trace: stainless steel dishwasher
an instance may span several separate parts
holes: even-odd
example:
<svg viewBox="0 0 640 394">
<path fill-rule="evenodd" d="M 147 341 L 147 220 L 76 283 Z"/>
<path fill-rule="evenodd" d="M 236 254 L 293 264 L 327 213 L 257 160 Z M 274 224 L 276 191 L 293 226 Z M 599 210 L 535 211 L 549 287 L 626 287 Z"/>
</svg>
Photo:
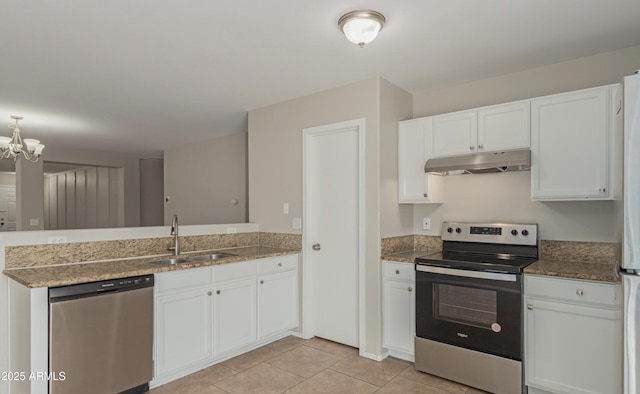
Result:
<svg viewBox="0 0 640 394">
<path fill-rule="evenodd" d="M 152 379 L 153 359 L 153 275 L 126 278 L 49 288 L 49 372 L 61 378 L 49 381 L 49 394 L 93 394 L 138 393 L 149 391 L 148 382 Z"/>
</svg>

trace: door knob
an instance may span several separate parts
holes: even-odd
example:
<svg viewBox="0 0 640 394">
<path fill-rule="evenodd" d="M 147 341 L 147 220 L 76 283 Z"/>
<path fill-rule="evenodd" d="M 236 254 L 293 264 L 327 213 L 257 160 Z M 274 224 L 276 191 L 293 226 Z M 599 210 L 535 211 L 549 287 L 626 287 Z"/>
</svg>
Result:
<svg viewBox="0 0 640 394">
<path fill-rule="evenodd" d="M 318 243 L 312 245 L 312 249 L 315 251 L 319 251 L 321 248 L 320 244 Z"/>
</svg>

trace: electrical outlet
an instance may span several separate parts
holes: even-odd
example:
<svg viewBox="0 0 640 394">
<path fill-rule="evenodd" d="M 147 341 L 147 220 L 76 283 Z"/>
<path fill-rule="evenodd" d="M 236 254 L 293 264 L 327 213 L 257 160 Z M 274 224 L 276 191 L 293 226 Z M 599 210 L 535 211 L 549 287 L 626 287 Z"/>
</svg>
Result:
<svg viewBox="0 0 640 394">
<path fill-rule="evenodd" d="M 301 229 L 302 227 L 302 225 L 301 218 L 297 217 L 298 218 L 292 218 L 292 228 L 295 229 Z"/>
<path fill-rule="evenodd" d="M 53 244 L 66 243 L 67 241 L 67 237 L 65 236 L 49 236 L 48 238 L 48 242 L 49 244 Z"/>
<path fill-rule="evenodd" d="M 230 227 L 226 229 L 228 234 L 237 233 L 237 229 L 234 227 Z"/>
<path fill-rule="evenodd" d="M 431 228 L 430 218 L 423 218 L 423 229 L 426 230 L 430 230 Z"/>
</svg>

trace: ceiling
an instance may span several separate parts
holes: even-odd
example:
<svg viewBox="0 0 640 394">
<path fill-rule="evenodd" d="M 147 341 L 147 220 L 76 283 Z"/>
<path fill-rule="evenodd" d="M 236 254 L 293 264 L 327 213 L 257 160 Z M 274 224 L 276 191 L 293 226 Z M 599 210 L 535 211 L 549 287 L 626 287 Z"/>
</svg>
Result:
<svg viewBox="0 0 640 394">
<path fill-rule="evenodd" d="M 386 0 L 266 0 L 161 0 L 57 1 L 24 0 L 3 2 L 0 23 L 0 122 L 10 123 L 9 115 L 23 115 L 22 132 L 26 138 L 39 138 L 48 147 L 88 148 L 151 157 L 161 157 L 163 149 L 235 132 L 246 132 L 249 110 L 376 76 L 382 77 L 414 94 L 446 86 L 459 84 L 640 44 L 640 0 L 404 0 L 396 3 Z M 347 41 L 337 27 L 337 19 L 349 10 L 371 8 L 384 14 L 388 21 L 377 39 L 362 49 Z"/>
</svg>

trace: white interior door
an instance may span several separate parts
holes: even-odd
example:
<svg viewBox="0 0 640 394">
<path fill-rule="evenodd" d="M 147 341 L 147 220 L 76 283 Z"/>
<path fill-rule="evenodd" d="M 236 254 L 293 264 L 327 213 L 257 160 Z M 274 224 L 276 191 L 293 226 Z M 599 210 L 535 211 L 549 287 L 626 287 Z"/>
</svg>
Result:
<svg viewBox="0 0 640 394">
<path fill-rule="evenodd" d="M 305 305 L 303 324 L 310 324 L 310 336 L 316 336 L 359 348 L 360 309 L 359 304 L 360 254 L 361 192 L 361 153 L 363 119 L 304 130 L 304 178 L 304 207 L 305 225 L 304 229 L 306 273 L 305 282 L 308 286 Z"/>
<path fill-rule="evenodd" d="M 0 185 L 0 231 L 16 231 L 16 186 Z"/>
</svg>

